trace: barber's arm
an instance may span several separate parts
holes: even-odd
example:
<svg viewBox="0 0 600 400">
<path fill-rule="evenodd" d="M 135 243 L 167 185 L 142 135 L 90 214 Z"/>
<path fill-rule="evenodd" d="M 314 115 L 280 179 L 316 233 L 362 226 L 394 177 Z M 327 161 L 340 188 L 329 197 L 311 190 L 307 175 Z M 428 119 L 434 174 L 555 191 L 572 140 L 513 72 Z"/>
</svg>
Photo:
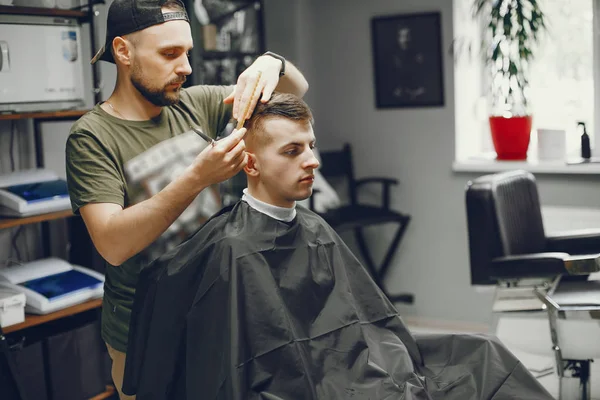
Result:
<svg viewBox="0 0 600 400">
<path fill-rule="evenodd" d="M 290 62 L 283 57 L 276 54 L 268 52 L 259 57 L 239 76 L 234 91 L 223 101 L 228 104 L 233 102 L 233 117 L 238 120 L 241 118 L 247 119 L 252 113 L 259 99 L 263 102 L 267 102 L 274 91 L 294 94 L 302 98 L 307 91 L 309 86 L 301 72 Z M 249 112 L 244 116 L 240 115 L 247 108 Z"/>
<path fill-rule="evenodd" d="M 279 81 L 275 89 L 279 92 L 295 94 L 299 97 L 303 97 L 308 90 L 309 85 L 302 73 L 290 62 L 286 60 L 286 71 L 284 76 L 280 77 Z"/>
<path fill-rule="evenodd" d="M 246 129 L 242 129 L 215 143 L 214 147 L 208 146 L 200 153 L 192 164 L 180 176 L 151 198 L 124 209 L 120 205 L 109 203 L 91 203 L 81 207 L 80 211 L 95 246 L 104 259 L 112 265 L 118 266 L 147 247 L 163 233 L 181 214 L 201 191 L 214 184 L 225 180 L 233 176 L 245 166 L 247 159 L 243 137 Z"/>
</svg>

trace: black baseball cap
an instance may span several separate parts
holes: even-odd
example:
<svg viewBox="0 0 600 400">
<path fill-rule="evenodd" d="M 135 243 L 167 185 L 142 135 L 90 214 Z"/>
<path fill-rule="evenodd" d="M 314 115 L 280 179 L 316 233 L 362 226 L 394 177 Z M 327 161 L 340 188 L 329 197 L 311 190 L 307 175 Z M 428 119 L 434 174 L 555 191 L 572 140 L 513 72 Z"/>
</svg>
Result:
<svg viewBox="0 0 600 400">
<path fill-rule="evenodd" d="M 105 43 L 92 59 L 90 64 L 93 64 L 99 60 L 115 63 L 111 50 L 112 43 L 115 37 L 125 35 L 142 30 L 151 26 L 174 20 L 185 20 L 190 22 L 186 11 L 178 11 L 163 13 L 162 8 L 167 1 L 165 0 L 114 0 L 108 9 L 106 39 Z M 179 0 L 173 0 L 179 3 L 183 10 L 185 10 L 184 4 Z"/>
</svg>

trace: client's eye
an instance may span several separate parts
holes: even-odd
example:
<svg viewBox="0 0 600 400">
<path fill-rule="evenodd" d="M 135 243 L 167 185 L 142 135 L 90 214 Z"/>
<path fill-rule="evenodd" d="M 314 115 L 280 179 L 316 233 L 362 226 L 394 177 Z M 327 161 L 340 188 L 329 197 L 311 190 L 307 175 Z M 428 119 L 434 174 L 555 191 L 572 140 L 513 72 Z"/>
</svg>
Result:
<svg viewBox="0 0 600 400">
<path fill-rule="evenodd" d="M 284 152 L 284 154 L 292 156 L 293 155 L 297 154 L 297 150 L 295 149 L 291 149 L 293 150 L 288 150 Z"/>
</svg>

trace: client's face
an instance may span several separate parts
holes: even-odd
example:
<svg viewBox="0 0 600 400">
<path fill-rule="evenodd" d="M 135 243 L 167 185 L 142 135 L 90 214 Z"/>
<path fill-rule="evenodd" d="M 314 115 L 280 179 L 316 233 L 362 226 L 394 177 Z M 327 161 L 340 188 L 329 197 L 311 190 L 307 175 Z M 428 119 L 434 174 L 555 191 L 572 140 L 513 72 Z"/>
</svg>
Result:
<svg viewBox="0 0 600 400">
<path fill-rule="evenodd" d="M 311 194 L 314 180 L 314 170 L 320 165 L 313 152 L 315 144 L 315 138 L 312 127 L 309 123 L 301 123 L 285 118 L 268 118 L 263 124 L 264 133 L 270 136 L 271 140 L 255 153 L 260 181 L 267 197 L 266 201 L 274 205 L 282 207 L 292 207 L 295 201 L 307 199 Z"/>
</svg>

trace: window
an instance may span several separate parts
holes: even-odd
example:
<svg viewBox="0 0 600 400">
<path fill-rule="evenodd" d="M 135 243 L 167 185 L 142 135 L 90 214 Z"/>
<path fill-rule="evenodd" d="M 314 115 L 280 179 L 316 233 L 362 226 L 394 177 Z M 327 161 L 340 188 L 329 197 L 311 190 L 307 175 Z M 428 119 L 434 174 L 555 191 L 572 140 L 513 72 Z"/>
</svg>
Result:
<svg viewBox="0 0 600 400">
<path fill-rule="evenodd" d="M 577 156 L 580 149 L 580 132 L 576 128 L 579 121 L 585 122 L 593 147 L 595 139 L 600 137 L 600 119 L 599 115 L 600 101 L 596 102 L 595 98 L 600 98 L 600 79 L 596 60 L 599 52 L 600 36 L 593 33 L 598 31 L 597 23 L 600 7 L 600 0 L 538 0 L 546 15 L 547 29 L 536 52 L 536 58 L 531 66 L 529 99 L 533 118 L 533 127 L 529 152 L 531 159 L 536 157 L 537 143 L 536 128 L 565 129 L 567 139 L 567 155 Z M 493 151 L 487 119 L 488 113 L 486 94 L 488 90 L 485 83 L 489 78 L 476 45 L 470 52 L 461 51 L 455 52 L 456 134 L 456 159 L 463 159 L 481 155 Z M 455 0 L 455 38 L 470 38 L 471 44 L 480 41 L 482 26 L 472 19 L 472 0 Z"/>
</svg>

